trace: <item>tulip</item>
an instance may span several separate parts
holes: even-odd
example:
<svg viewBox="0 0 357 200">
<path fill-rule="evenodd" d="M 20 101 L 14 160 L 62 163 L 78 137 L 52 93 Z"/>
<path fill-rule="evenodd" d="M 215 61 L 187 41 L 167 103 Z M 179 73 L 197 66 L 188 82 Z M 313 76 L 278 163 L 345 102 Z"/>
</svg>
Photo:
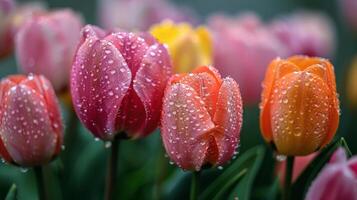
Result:
<svg viewBox="0 0 357 200">
<path fill-rule="evenodd" d="M 163 20 L 168 19 L 178 22 L 187 21 L 194 21 L 194 19 L 192 11 L 186 7 L 179 7 L 176 5 L 172 5 L 166 0 L 98 0 L 99 6 L 99 18 L 100 24 L 109 29 L 115 28 L 119 28 L 130 31 L 140 30 L 141 31 L 147 30 L 150 26 Z"/>
<path fill-rule="evenodd" d="M 340 147 L 334 154 L 330 161 L 322 170 L 317 177 L 312 183 L 309 189 L 305 200 L 357 200 L 357 155 L 347 160 L 345 151 Z"/>
<path fill-rule="evenodd" d="M 282 59 L 278 58 L 272 61 L 267 70 L 264 82 L 263 87 L 260 117 L 260 124 L 263 138 L 274 147 L 279 154 L 291 156 L 300 156 L 307 155 L 315 151 L 320 149 L 330 142 L 335 134 L 339 123 L 339 102 L 337 97 L 334 71 L 333 66 L 328 60 L 322 58 L 302 56 L 294 56 L 287 59 Z"/>
<path fill-rule="evenodd" d="M 352 108 L 356 109 L 357 107 L 357 55 L 353 60 L 347 75 L 347 89 L 346 87 L 347 95 L 348 99 L 350 104 Z"/>
<path fill-rule="evenodd" d="M 295 181 L 306 168 L 315 157 L 318 154 L 314 153 L 306 156 L 299 156 L 295 158 L 294 166 L 293 167 L 292 182 L 296 182 Z M 284 181 L 283 179 L 286 172 L 286 159 L 285 161 L 277 163 L 276 168 L 277 169 L 276 171 L 279 177 L 279 182 L 280 180 L 281 185 L 284 185 Z"/>
<path fill-rule="evenodd" d="M 162 23 L 154 25 L 150 29 L 150 31 L 154 37 L 155 37 L 161 42 L 168 46 L 171 57 L 173 63 L 174 71 L 178 73 L 189 72 L 195 68 L 204 65 L 208 65 L 212 64 L 212 43 L 210 34 L 207 29 L 203 26 L 199 27 L 195 29 L 188 23 L 184 23 L 176 24 L 171 21 L 163 21 Z"/>
<path fill-rule="evenodd" d="M 332 57 L 335 47 L 335 30 L 331 20 L 329 17 L 320 13 L 308 12 L 305 11 L 296 13 L 290 16 L 286 16 L 283 18 L 278 19 L 273 21 L 270 26 L 272 31 L 283 44 L 285 44 L 291 56 L 292 55 L 296 54 L 300 54 L 312 56 Z"/>
<path fill-rule="evenodd" d="M 11 29 L 10 22 L 11 16 L 15 9 L 15 1 L 13 0 L 0 0 L 0 58 L 4 57 L 10 53 L 13 47 Z"/>
<path fill-rule="evenodd" d="M 337 2 L 339 2 L 342 13 L 347 23 L 353 30 L 357 31 L 357 12 L 356 14 L 357 6 L 357 1 L 353 0 L 340 0 Z"/>
<path fill-rule="evenodd" d="M 60 153 L 63 138 L 63 127 L 60 112 L 59 105 L 52 87 L 49 81 L 42 76 L 37 76 L 31 75 L 27 76 L 19 75 L 13 75 L 2 80 L 0 84 L 0 136 L 0 153 L 2 158 L 6 161 L 13 164 L 25 167 L 37 166 L 47 163 Z"/>
<path fill-rule="evenodd" d="M 31 19 L 27 20 L 25 24 L 19 28 L 15 39 L 16 53 L 17 60 L 20 68 L 23 72 L 28 73 L 42 74 L 51 81 L 56 91 L 59 91 L 66 88 L 68 84 L 70 70 L 77 42 L 79 38 L 82 25 L 81 17 L 75 13 L 68 9 L 65 9 L 41 14 L 33 16 Z"/>
<path fill-rule="evenodd" d="M 213 34 L 214 64 L 223 75 L 231 75 L 241 86 L 243 99 L 246 104 L 251 105 L 258 103 L 261 91 L 261 83 L 264 77 L 264 72 L 266 67 L 272 59 L 278 56 L 286 56 L 288 53 L 283 45 L 260 20 L 255 14 L 246 14 L 234 18 L 230 18 L 222 16 L 215 16 L 209 19 L 209 27 Z"/>
<path fill-rule="evenodd" d="M 163 102 L 163 108 L 161 120 L 161 133 L 163 142 L 167 153 L 172 160 L 181 168 L 185 170 L 194 170 L 199 171 L 203 165 L 221 166 L 231 159 L 239 142 L 240 132 L 242 121 L 242 101 L 238 85 L 233 79 L 229 77 L 222 79 L 217 70 L 212 67 L 207 67 L 203 66 L 196 69 L 191 73 L 178 75 L 172 77 L 166 89 Z"/>
<path fill-rule="evenodd" d="M 152 36 L 145 34 L 138 34 L 123 32 L 108 33 L 94 26 L 87 25 L 81 32 L 81 39 L 75 56 L 71 74 L 71 92 L 75 110 L 82 123 L 97 137 L 104 140 L 113 140 L 116 135 L 120 132 L 126 132 L 119 135 L 133 138 L 144 137 L 150 133 L 158 126 L 164 89 L 171 74 L 171 65 L 168 53 L 165 47 L 157 42 Z"/>
</svg>

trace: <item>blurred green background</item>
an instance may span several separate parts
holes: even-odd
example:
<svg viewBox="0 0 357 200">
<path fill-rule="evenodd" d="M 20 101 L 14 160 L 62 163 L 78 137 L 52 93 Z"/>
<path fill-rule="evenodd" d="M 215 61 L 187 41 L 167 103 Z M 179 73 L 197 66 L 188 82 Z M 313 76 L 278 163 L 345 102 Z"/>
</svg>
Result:
<svg viewBox="0 0 357 200">
<path fill-rule="evenodd" d="M 337 78 L 337 83 L 341 104 L 341 118 L 337 136 L 344 136 L 353 153 L 357 153 L 357 127 L 354 123 L 357 119 L 357 113 L 349 108 L 345 96 L 345 76 L 352 58 L 357 52 L 357 34 L 352 32 L 349 27 L 345 24 L 341 15 L 337 0 L 194 0 L 175 0 L 177 4 L 190 6 L 199 16 L 202 24 L 210 14 L 217 12 L 235 15 L 243 11 L 256 11 L 264 21 L 301 9 L 317 10 L 326 13 L 332 20 L 336 27 L 337 45 L 334 57 L 330 58 L 334 64 Z M 49 175 L 48 181 L 52 199 L 101 199 L 103 195 L 103 183 L 105 174 L 108 151 L 102 141 L 97 141 L 77 122 L 72 118 L 76 118 L 62 105 L 63 114 L 66 125 L 65 148 L 60 157 L 46 167 L 46 171 Z M 119 163 L 119 183 L 116 189 L 119 199 L 159 199 L 164 198 L 161 193 L 171 194 L 165 199 L 180 199 L 172 191 L 173 186 L 182 179 L 187 173 L 180 170 L 173 165 L 169 165 L 169 159 L 164 156 L 164 152 L 158 131 L 147 138 L 134 141 L 124 141 L 120 144 Z M 34 181 L 34 175 L 31 169 L 21 169 L 1 163 L 0 168 L 0 199 L 4 198 L 12 183 L 17 183 L 19 191 L 19 199 L 24 200 L 36 199 L 36 185 Z M 259 112 L 258 105 L 249 107 L 245 107 L 243 129 L 241 133 L 241 140 L 238 156 L 250 148 L 259 144 L 264 144 L 259 132 Z M 70 7 L 83 15 L 87 23 L 96 24 L 97 1 L 93 0 L 49 0 L 45 3 L 51 8 L 57 8 Z M 261 188 L 272 184 L 274 179 L 273 170 L 274 157 L 268 146 L 264 145 L 266 150 L 263 167 L 259 171 L 253 190 L 252 199 L 264 199 L 264 195 L 260 196 Z M 14 56 L 0 61 L 0 77 L 18 72 Z M 180 193 L 187 192 L 185 188 Z M 215 170 L 212 175 L 219 173 Z"/>
</svg>

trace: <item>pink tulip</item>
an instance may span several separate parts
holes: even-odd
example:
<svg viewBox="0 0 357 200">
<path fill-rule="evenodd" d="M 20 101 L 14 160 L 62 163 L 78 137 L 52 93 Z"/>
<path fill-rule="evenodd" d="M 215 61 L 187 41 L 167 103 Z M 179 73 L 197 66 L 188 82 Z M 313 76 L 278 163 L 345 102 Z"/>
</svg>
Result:
<svg viewBox="0 0 357 200">
<path fill-rule="evenodd" d="M 345 151 L 340 147 L 334 154 L 330 161 L 322 170 L 317 177 L 312 183 L 311 187 L 310 187 L 305 200 L 357 200 L 357 156 L 352 157 L 351 159 L 347 160 Z"/>
<path fill-rule="evenodd" d="M 74 107 L 78 116 L 84 124 L 95 136 L 104 140 L 113 140 L 116 135 L 120 132 L 126 132 L 120 135 L 134 138 L 143 137 L 147 135 L 157 128 L 161 111 L 162 98 L 166 84 L 171 74 L 172 68 L 167 50 L 164 46 L 160 44 L 149 34 L 138 34 L 123 32 L 108 33 L 94 26 L 89 25 L 82 29 L 80 43 L 77 50 L 72 68 L 71 77 L 71 91 Z"/>
<path fill-rule="evenodd" d="M 306 156 L 296 156 L 295 159 L 293 168 L 293 172 L 292 181 L 295 182 L 295 181 L 306 168 L 315 157 L 317 154 L 318 153 L 313 153 Z M 286 166 L 286 161 L 282 161 L 284 162 L 278 162 L 276 166 L 276 171 L 279 177 L 279 182 L 280 180 L 281 185 L 284 185 L 285 170 Z"/>
<path fill-rule="evenodd" d="M 2 58 L 6 56 L 10 53 L 13 48 L 13 38 L 11 32 L 11 26 L 10 22 L 11 16 L 15 9 L 15 4 L 14 0 L 0 0 L 0 58 Z"/>
<path fill-rule="evenodd" d="M 289 16 L 285 16 L 272 22 L 271 27 L 274 34 L 280 39 L 283 44 L 285 44 L 291 55 L 297 54 L 301 54 L 310 56 L 325 57 L 332 57 L 335 47 L 335 30 L 333 25 L 331 21 L 327 16 L 320 13 L 306 12 L 299 12 Z"/>
<path fill-rule="evenodd" d="M 113 28 L 118 28 L 131 31 L 132 30 L 146 30 L 152 25 L 160 22 L 165 19 L 170 19 L 177 22 L 184 21 L 192 21 L 193 17 L 189 9 L 172 5 L 166 0 L 98 0 L 99 6 L 99 20 L 102 25 L 106 28 L 112 29 Z"/>
<path fill-rule="evenodd" d="M 161 120 L 161 129 L 162 139 L 167 153 L 172 160 L 182 169 L 199 171 L 203 165 L 221 166 L 230 160 L 234 154 L 239 142 L 241 125 L 242 125 L 242 102 L 238 84 L 230 77 L 222 79 L 216 68 L 203 66 L 195 69 L 192 73 L 173 76 L 170 81 L 166 89 L 164 99 Z"/>
<path fill-rule="evenodd" d="M 20 69 L 26 73 L 42 74 L 50 80 L 56 90 L 58 91 L 65 88 L 68 84 L 69 73 L 73 58 L 76 46 L 78 42 L 80 30 L 82 26 L 81 17 L 70 10 L 66 9 L 36 15 L 29 19 L 24 25 L 20 27 L 15 40 L 16 50 L 16 54 Z"/>
<path fill-rule="evenodd" d="M 56 96 L 49 81 L 42 76 L 37 76 L 29 75 L 28 77 L 21 75 L 14 75 L 2 80 L 0 84 L 0 154 L 3 159 L 10 163 L 26 167 L 41 165 L 47 163 L 56 156 L 60 152 L 63 139 L 63 128 L 60 114 L 59 105 L 57 101 Z"/>
<path fill-rule="evenodd" d="M 357 7 L 357 1 L 355 0 L 339 0 L 340 5 L 343 16 L 344 14 L 345 19 L 350 27 L 356 31 L 357 31 L 357 11 L 356 13 Z"/>
<path fill-rule="evenodd" d="M 230 18 L 222 16 L 214 16 L 209 21 L 210 28 L 213 33 L 214 45 L 214 63 L 217 68 L 224 75 L 232 76 L 241 86 L 243 100 L 248 104 L 254 104 L 258 102 L 260 98 L 261 89 L 261 83 L 263 80 L 266 68 L 270 61 L 278 56 L 286 56 L 287 53 L 283 45 L 269 30 L 264 24 L 262 24 L 259 18 L 253 14 L 247 14 L 234 18 Z"/>
</svg>

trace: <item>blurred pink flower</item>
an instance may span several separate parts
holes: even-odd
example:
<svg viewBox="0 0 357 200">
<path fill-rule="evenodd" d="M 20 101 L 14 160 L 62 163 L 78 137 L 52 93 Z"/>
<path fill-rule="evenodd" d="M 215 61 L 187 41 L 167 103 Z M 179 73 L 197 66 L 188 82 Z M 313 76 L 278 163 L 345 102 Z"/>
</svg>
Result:
<svg viewBox="0 0 357 200">
<path fill-rule="evenodd" d="M 356 31 L 357 31 L 357 1 L 355 0 L 339 0 L 340 6 L 343 14 L 347 22 L 351 27 L 353 29 Z"/>
<path fill-rule="evenodd" d="M 99 21 L 102 26 L 109 29 L 118 28 L 130 31 L 135 30 L 146 30 L 152 25 L 160 22 L 165 19 L 170 19 L 176 22 L 185 21 L 193 21 L 193 17 L 192 11 L 185 7 L 180 7 L 172 5 L 168 1 L 164 0 L 98 0 L 99 6 Z"/>
<path fill-rule="evenodd" d="M 13 47 L 11 29 L 10 22 L 11 16 L 15 9 L 15 4 L 14 0 L 0 0 L 0 58 L 4 57 L 10 53 Z"/>
<path fill-rule="evenodd" d="M 217 15 L 209 19 L 209 25 L 213 35 L 214 45 L 214 64 L 224 76 L 232 76 L 240 85 L 244 102 L 249 105 L 257 103 L 260 99 L 261 87 L 261 83 L 263 80 L 266 68 L 270 61 L 278 56 L 284 57 L 288 54 L 283 44 L 270 31 L 260 20 L 256 15 L 250 13 L 233 18 L 229 18 L 224 16 Z"/>
<path fill-rule="evenodd" d="M 49 79 L 57 91 L 63 89 L 68 85 L 69 73 L 71 67 L 76 45 L 78 42 L 82 25 L 81 17 L 69 9 L 43 13 L 34 16 L 22 25 L 17 32 L 15 40 L 16 54 L 20 69 L 26 73 L 42 74 Z"/>
<path fill-rule="evenodd" d="M 314 153 L 306 156 L 296 156 L 293 168 L 293 174 L 292 181 L 295 182 L 295 181 L 306 168 L 309 164 L 315 157 L 317 154 L 318 153 Z M 276 166 L 276 171 L 279 177 L 279 182 L 280 180 L 281 185 L 284 185 L 284 181 L 286 166 L 286 161 L 282 161 L 284 162 L 278 162 Z"/>
<path fill-rule="evenodd" d="M 352 157 L 351 159 L 347 160 L 345 151 L 340 147 L 334 154 L 329 163 L 325 166 L 317 177 L 313 182 L 308 192 L 305 200 L 357 200 L 357 156 Z"/>
<path fill-rule="evenodd" d="M 330 19 L 325 15 L 321 13 L 313 12 L 302 11 L 293 14 L 289 16 L 285 16 L 281 18 L 274 20 L 270 25 L 273 33 L 280 39 L 282 43 L 286 45 L 288 50 L 290 51 L 290 55 L 301 54 L 311 56 L 326 57 L 330 57 L 333 55 L 335 47 L 335 30 L 333 25 Z"/>
</svg>

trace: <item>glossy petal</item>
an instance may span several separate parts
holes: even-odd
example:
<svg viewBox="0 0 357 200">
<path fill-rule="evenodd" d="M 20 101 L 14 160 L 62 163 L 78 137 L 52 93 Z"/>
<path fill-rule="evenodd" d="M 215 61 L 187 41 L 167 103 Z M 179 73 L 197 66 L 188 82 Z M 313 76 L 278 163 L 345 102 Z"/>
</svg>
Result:
<svg viewBox="0 0 357 200">
<path fill-rule="evenodd" d="M 219 91 L 217 103 L 216 110 L 213 120 L 216 126 L 216 132 L 214 136 L 216 140 L 219 153 L 217 163 L 217 165 L 222 165 L 227 161 L 231 159 L 238 145 L 239 141 L 240 135 L 239 135 L 242 124 L 242 116 L 243 110 L 241 97 L 239 87 L 235 81 L 231 78 L 225 78 L 223 82 Z"/>
<path fill-rule="evenodd" d="M 32 166 L 41 164 L 50 160 L 56 151 L 57 139 L 57 134 L 52 134 L 53 130 L 49 116 L 48 117 L 44 98 L 34 90 L 24 85 L 17 86 L 13 86 L 8 92 L 6 97 L 3 102 L 5 103 L 4 110 L 4 116 L 1 122 L 1 137 L 4 144 L 14 162 L 23 166 Z"/>
<path fill-rule="evenodd" d="M 105 40 L 99 40 L 95 41 L 89 38 L 78 49 L 72 69 L 71 86 L 71 90 L 75 109 L 81 120 L 93 134 L 102 139 L 109 140 L 114 138 L 116 129 L 116 117 L 122 101 L 128 90 L 132 79 L 132 75 L 129 68 L 122 55 L 112 43 Z"/>
<path fill-rule="evenodd" d="M 143 104 L 145 108 L 146 117 L 143 129 L 140 133 L 145 135 L 151 133 L 157 126 L 159 119 L 161 113 L 156 111 L 161 109 L 162 103 L 162 99 L 168 78 L 171 74 L 171 68 L 172 70 L 170 59 L 168 53 L 166 49 L 163 45 L 154 45 L 149 48 L 144 57 L 141 63 L 141 66 L 136 75 L 135 80 L 133 87 L 136 93 L 139 97 Z"/>
<path fill-rule="evenodd" d="M 209 147 L 209 141 L 204 140 L 205 134 L 215 127 L 208 112 L 196 91 L 188 85 L 177 83 L 166 89 L 164 100 L 162 118 L 162 137 L 167 152 L 171 159 L 179 166 L 184 169 L 199 170 L 203 163 L 206 156 L 206 152 Z"/>
</svg>

